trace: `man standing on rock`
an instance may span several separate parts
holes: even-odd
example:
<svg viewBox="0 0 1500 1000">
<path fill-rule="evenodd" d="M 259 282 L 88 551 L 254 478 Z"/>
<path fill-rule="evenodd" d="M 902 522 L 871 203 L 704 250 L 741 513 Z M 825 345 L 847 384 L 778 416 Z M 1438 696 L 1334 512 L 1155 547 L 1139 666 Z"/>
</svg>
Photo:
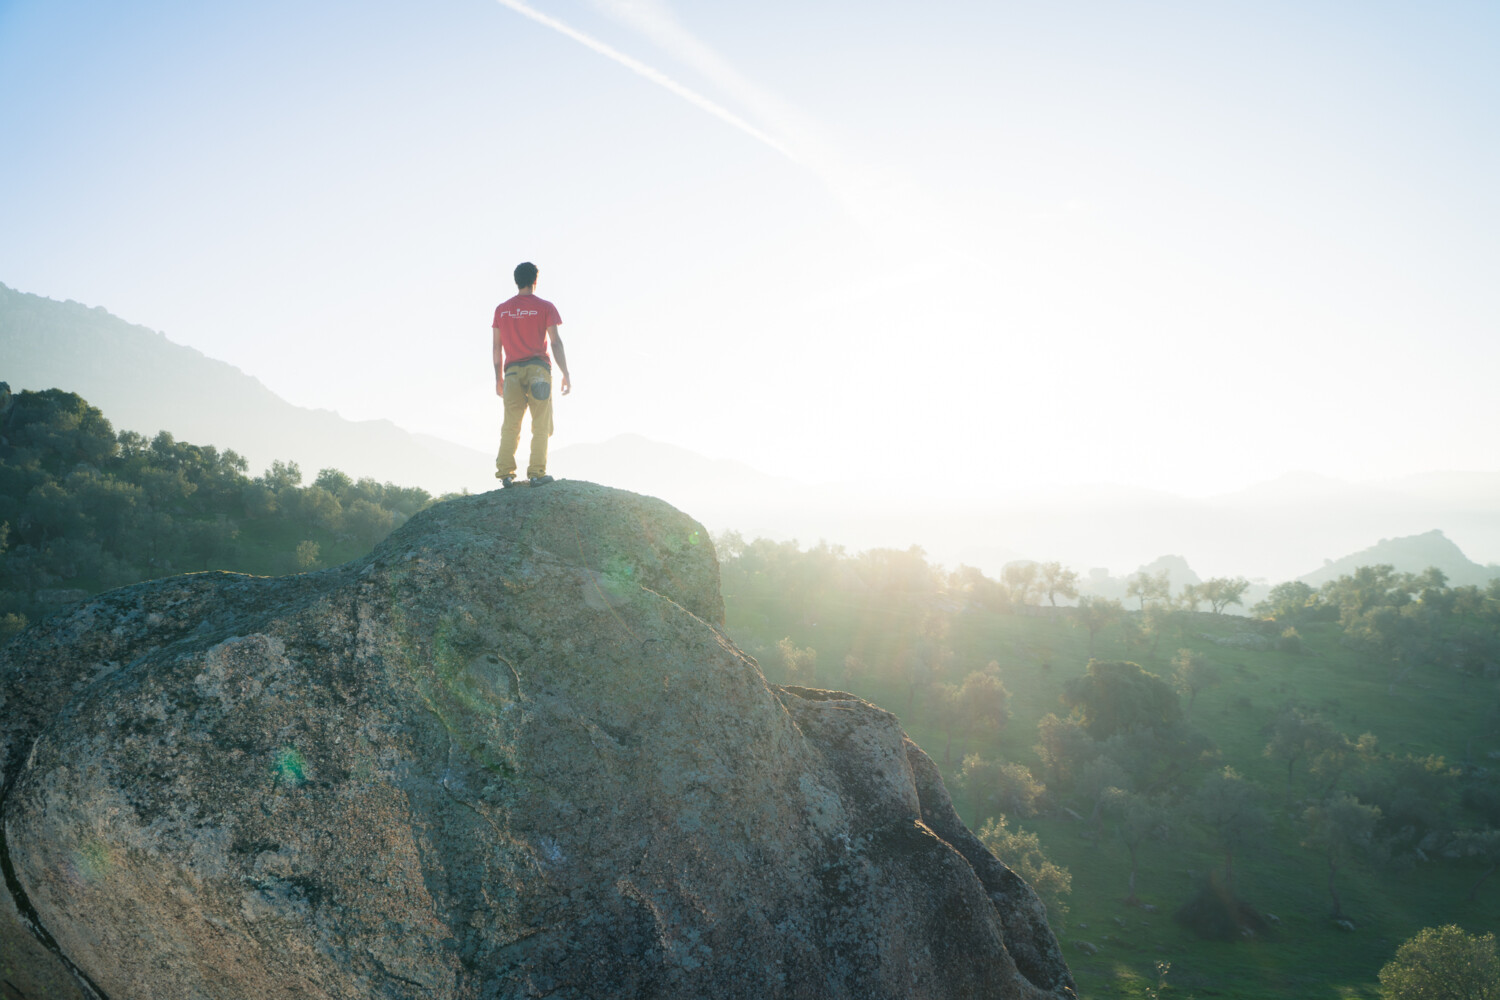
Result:
<svg viewBox="0 0 1500 1000">
<path fill-rule="evenodd" d="M 561 319 L 555 305 L 534 295 L 538 272 L 536 265 L 526 261 L 515 268 L 513 276 L 519 293 L 496 308 L 492 328 L 492 348 L 497 394 L 502 397 L 504 415 L 495 475 L 506 488 L 515 485 L 516 456 L 523 413 L 531 411 L 531 442 L 527 472 L 530 486 L 550 484 L 554 478 L 546 473 L 548 441 L 553 429 L 551 389 L 551 360 L 548 353 L 549 340 L 562 374 L 560 392 L 566 396 L 572 389 L 562 341 L 557 334 Z"/>
</svg>

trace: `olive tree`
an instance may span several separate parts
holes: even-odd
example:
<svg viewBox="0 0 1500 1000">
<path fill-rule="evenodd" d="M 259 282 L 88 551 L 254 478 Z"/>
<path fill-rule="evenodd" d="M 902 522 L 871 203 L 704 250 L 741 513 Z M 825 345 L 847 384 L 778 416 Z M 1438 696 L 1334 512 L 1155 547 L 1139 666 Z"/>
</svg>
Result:
<svg viewBox="0 0 1500 1000">
<path fill-rule="evenodd" d="M 1399 947 L 1393 959 L 1382 968 L 1378 974 L 1382 996 L 1388 1000 L 1500 1000 L 1500 958 L 1497 954 L 1495 934 L 1491 933 L 1480 936 L 1467 933 L 1461 928 L 1452 924 L 1441 927 L 1424 929 Z"/>
<path fill-rule="evenodd" d="M 1370 850 L 1376 824 L 1381 816 L 1379 808 L 1361 803 L 1348 793 L 1340 793 L 1325 802 L 1308 807 L 1302 817 L 1304 832 L 1302 846 L 1323 855 L 1328 867 L 1328 889 L 1332 903 L 1331 917 L 1336 920 L 1342 917 L 1341 899 L 1337 891 L 1335 879 L 1340 867 L 1352 854 Z"/>
</svg>

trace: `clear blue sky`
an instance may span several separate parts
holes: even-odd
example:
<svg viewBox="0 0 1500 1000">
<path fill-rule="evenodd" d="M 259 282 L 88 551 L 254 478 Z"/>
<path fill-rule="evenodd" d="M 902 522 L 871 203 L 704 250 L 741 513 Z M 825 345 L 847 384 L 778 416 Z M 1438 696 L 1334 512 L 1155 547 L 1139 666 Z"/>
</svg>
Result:
<svg viewBox="0 0 1500 1000">
<path fill-rule="evenodd" d="M 1111 481 L 1204 495 L 1305 468 L 1352 478 L 1496 467 L 1494 385 L 1500 357 L 1500 7 L 1493 3 L 767 2 L 735 5 L 644 0 L 444 0 L 432 3 L 117 4 L 14 0 L 0 4 L 0 281 L 25 291 L 102 306 L 241 367 L 290 400 L 492 448 L 499 416 L 489 371 L 488 320 L 520 259 L 540 264 L 540 293 L 558 303 L 577 389 L 560 407 L 557 446 L 632 431 L 799 478 L 877 477 L 997 493 L 1036 483 Z"/>
</svg>

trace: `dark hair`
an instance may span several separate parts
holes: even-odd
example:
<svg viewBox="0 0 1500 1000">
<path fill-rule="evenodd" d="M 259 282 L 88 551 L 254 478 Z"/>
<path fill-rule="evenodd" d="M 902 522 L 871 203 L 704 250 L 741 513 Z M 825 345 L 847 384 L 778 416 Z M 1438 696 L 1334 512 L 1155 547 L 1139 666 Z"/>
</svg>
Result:
<svg viewBox="0 0 1500 1000">
<path fill-rule="evenodd" d="M 523 262 L 514 269 L 514 279 L 518 289 L 533 286 L 537 280 L 538 270 L 535 264 L 528 262 Z"/>
</svg>

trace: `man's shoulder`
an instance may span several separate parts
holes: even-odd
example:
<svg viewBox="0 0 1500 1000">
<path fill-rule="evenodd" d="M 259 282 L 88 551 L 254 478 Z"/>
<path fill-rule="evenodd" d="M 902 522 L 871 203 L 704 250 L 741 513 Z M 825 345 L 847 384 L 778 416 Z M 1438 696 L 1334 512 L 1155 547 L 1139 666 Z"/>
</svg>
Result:
<svg viewBox="0 0 1500 1000">
<path fill-rule="evenodd" d="M 539 312 L 546 317 L 551 323 L 561 323 L 560 315 L 556 307 L 551 301 L 532 296 L 532 300 L 534 301 Z"/>
<path fill-rule="evenodd" d="M 528 293 L 519 293 L 501 303 L 501 306 L 508 306 L 520 303 L 527 303 L 534 307 L 539 306 L 556 308 L 552 302 L 534 294 Z"/>
</svg>

